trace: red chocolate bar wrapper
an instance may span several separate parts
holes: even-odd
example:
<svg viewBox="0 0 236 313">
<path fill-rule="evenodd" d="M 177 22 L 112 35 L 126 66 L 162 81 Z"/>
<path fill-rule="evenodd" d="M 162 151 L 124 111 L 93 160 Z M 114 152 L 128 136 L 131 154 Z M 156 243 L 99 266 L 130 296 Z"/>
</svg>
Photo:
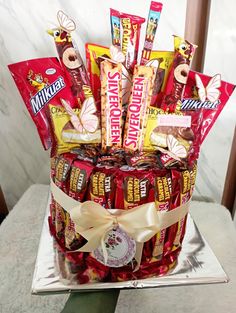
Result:
<svg viewBox="0 0 236 313">
<path fill-rule="evenodd" d="M 116 10 L 112 9 L 110 9 L 110 17 L 111 29 L 112 41 L 112 45 L 119 47 L 121 46 L 121 36 L 120 27 L 121 29 L 120 20 L 120 12 Z"/>
<path fill-rule="evenodd" d="M 65 230 L 65 219 L 66 221 L 65 215 L 66 213 L 62 207 L 55 201 L 54 200 L 55 218 L 55 228 L 56 238 L 61 242 L 59 243 L 64 244 L 65 240 L 64 232 Z"/>
<path fill-rule="evenodd" d="M 55 184 L 66 193 L 68 194 L 70 172 L 71 170 L 72 163 L 76 158 L 76 154 L 66 153 L 62 155 L 60 155 L 60 157 L 58 159 L 55 171 Z"/>
<path fill-rule="evenodd" d="M 126 69 L 132 73 L 136 64 L 137 64 L 137 60 L 139 44 L 141 25 L 145 22 L 144 18 L 129 14 L 124 13 L 120 13 L 121 23 L 123 31 L 122 36 L 122 51 L 125 56 L 125 61 L 124 66 L 125 64 Z"/>
<path fill-rule="evenodd" d="M 69 196 L 76 200 L 80 202 L 84 201 L 89 179 L 91 174 L 94 167 L 91 163 L 82 161 L 80 160 L 75 160 L 72 165 L 70 175 Z"/>
<path fill-rule="evenodd" d="M 101 75 L 101 112 L 102 134 L 102 151 L 105 152 L 110 149 L 114 151 L 122 147 L 122 127 L 123 125 L 122 116 L 122 63 L 114 63 L 108 60 L 104 60 L 100 65 Z"/>
<path fill-rule="evenodd" d="M 163 176 L 159 175 L 162 173 L 158 171 L 156 176 L 155 177 L 155 202 L 157 211 L 168 211 L 170 208 L 170 204 L 172 193 L 172 181 L 170 173 L 168 172 Z M 153 258 L 153 260 L 161 260 L 163 253 L 166 230 L 167 229 L 163 229 L 156 235 L 156 239 L 154 247 L 152 254 Z"/>
<path fill-rule="evenodd" d="M 66 249 L 71 250 L 76 250 L 80 248 L 86 242 L 82 236 L 78 233 L 75 230 L 75 226 L 73 221 L 72 221 L 68 212 L 65 212 L 65 227 L 64 231 L 65 241 L 65 245 Z"/>
<path fill-rule="evenodd" d="M 116 180 L 116 186 L 115 209 L 123 209 L 127 210 L 142 204 L 149 202 L 153 202 L 155 198 L 154 195 L 154 189 L 153 182 L 154 176 L 152 171 L 138 170 L 130 170 L 124 171 L 121 169 L 119 169 Z"/>
<path fill-rule="evenodd" d="M 179 170 L 174 170 L 174 169 L 170 171 L 171 175 L 172 184 L 171 189 L 172 187 L 172 193 L 170 201 L 170 205 L 169 210 L 173 210 L 174 209 L 180 205 L 180 195 L 181 175 L 181 171 Z M 172 252 L 173 245 L 175 237 L 176 236 L 178 223 L 172 225 L 166 230 L 165 241 L 164 246 L 163 257 L 169 256 Z M 177 250 L 176 251 L 180 251 L 180 248 Z"/>
<path fill-rule="evenodd" d="M 81 107 L 86 98 L 93 97 L 91 90 L 87 71 L 74 41 L 73 40 L 69 29 L 67 29 L 67 25 L 63 25 L 63 20 L 68 19 L 68 16 L 61 11 L 59 11 L 57 15 L 60 26 L 59 28 L 48 30 L 48 33 L 53 36 L 56 47 L 61 64 L 65 74 L 70 84 L 71 90 L 80 107 Z M 76 29 L 75 28 L 75 23 L 74 26 L 72 30 Z"/>
<path fill-rule="evenodd" d="M 63 71 L 57 58 L 40 58 L 42 59 L 37 59 L 25 61 L 9 65 L 8 66 L 15 83 L 36 126 L 42 143 L 46 150 L 50 148 L 52 143 L 52 136 L 50 128 L 48 104 L 61 105 L 60 98 L 68 99 L 66 100 L 72 108 L 76 106 L 71 91 L 65 78 L 64 71 Z"/>
<path fill-rule="evenodd" d="M 165 95 L 162 101 L 160 108 L 168 112 L 174 112 L 177 108 L 178 102 L 182 99 L 190 68 L 190 64 L 197 46 L 192 44 L 186 40 L 176 36 L 174 36 L 175 48 L 175 53 L 173 63 L 168 76 L 165 92 Z"/>
<path fill-rule="evenodd" d="M 87 200 L 91 200 L 100 204 L 101 205 L 105 208 L 110 209 L 114 208 L 114 203 L 115 177 L 117 169 L 113 168 L 100 168 L 96 167 L 90 177 L 89 189 L 88 190 Z"/>
<path fill-rule="evenodd" d="M 163 4 L 158 2 L 152 1 L 151 1 L 146 31 L 145 38 L 144 46 L 140 63 L 140 65 L 145 65 L 150 59 L 152 49 L 155 36 L 156 32 L 159 22 Z"/>
<path fill-rule="evenodd" d="M 141 151 L 143 147 L 143 144 L 148 115 L 148 108 L 151 102 L 152 94 L 156 71 L 156 67 L 136 66 L 135 67 L 133 78 L 133 83 L 132 90 L 128 106 L 124 132 L 123 146 L 125 150 L 130 152 Z"/>
<path fill-rule="evenodd" d="M 184 98 L 181 105 L 181 111 L 186 112 L 186 114 L 202 115 L 202 123 L 201 125 L 199 143 L 201 144 L 204 140 L 224 107 L 229 99 L 234 90 L 235 85 L 226 82 L 221 80 L 221 76 L 218 74 L 212 77 L 196 72 L 190 70 L 189 74 L 186 87 L 185 86 Z"/>
<path fill-rule="evenodd" d="M 89 76 L 92 92 L 94 96 L 96 103 L 99 103 L 101 99 L 101 89 L 100 70 L 100 66 L 101 60 L 104 60 L 100 57 L 103 57 L 110 58 L 110 51 L 108 47 L 103 46 L 90 43 L 85 44 L 86 52 L 86 58 L 87 68 Z"/>
<path fill-rule="evenodd" d="M 191 180 L 191 173 L 189 169 L 185 170 L 180 172 L 180 205 L 182 205 L 189 201 L 191 197 L 191 191 L 192 187 Z M 181 242 L 181 236 L 185 228 L 186 221 L 187 217 L 183 217 L 177 224 L 177 231 L 173 242 L 173 246 L 172 250 L 174 250 L 178 248 L 180 246 Z"/>
<path fill-rule="evenodd" d="M 53 156 L 55 157 L 51 157 L 50 160 L 50 175 L 53 181 L 55 180 L 56 168 L 57 163 L 58 159 L 58 156 Z"/>
</svg>

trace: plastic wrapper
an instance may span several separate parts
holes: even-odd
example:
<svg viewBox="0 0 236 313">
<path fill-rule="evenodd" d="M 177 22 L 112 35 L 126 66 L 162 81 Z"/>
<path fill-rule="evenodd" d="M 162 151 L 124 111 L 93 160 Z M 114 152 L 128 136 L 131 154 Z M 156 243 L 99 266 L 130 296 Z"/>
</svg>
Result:
<svg viewBox="0 0 236 313">
<path fill-rule="evenodd" d="M 8 66 L 13 78 L 27 108 L 36 126 L 42 143 L 45 149 L 49 149 L 52 144 L 52 136 L 50 128 L 49 113 L 48 105 L 52 104 L 55 106 L 61 105 L 60 98 L 66 98 L 71 107 L 76 107 L 74 100 L 67 82 L 64 77 L 64 73 L 60 66 L 57 58 L 40 58 L 42 59 L 37 59 L 25 61 L 9 65 Z"/>
<path fill-rule="evenodd" d="M 150 60 L 145 64 L 151 67 L 154 62 L 158 62 L 158 67 L 155 80 L 153 93 L 152 96 L 151 105 L 155 107 L 160 107 L 163 98 L 167 80 L 171 66 L 172 66 L 174 56 L 174 52 L 170 51 L 151 51 L 150 58 Z"/>
<path fill-rule="evenodd" d="M 114 63 L 108 60 L 104 60 L 100 65 L 101 71 L 101 107 L 102 139 L 102 151 L 105 152 L 110 149 L 113 150 L 122 149 L 122 129 L 123 125 L 122 116 L 122 84 L 121 80 L 122 76 L 122 67 L 121 63 Z"/>
<path fill-rule="evenodd" d="M 104 207 L 108 209 L 110 209 L 114 208 L 115 183 L 115 177 L 117 169 L 115 168 L 96 167 L 90 177 L 89 187 L 88 191 L 87 200 L 91 200 L 100 204 Z"/>
<path fill-rule="evenodd" d="M 165 95 L 162 102 L 160 106 L 164 111 L 170 112 L 174 112 L 178 106 L 178 101 L 182 100 L 183 95 L 185 86 L 187 82 L 188 75 L 190 68 L 190 64 L 197 46 L 178 36 L 174 36 L 174 40 L 175 52 L 172 66 L 169 73 L 165 91 Z"/>
<path fill-rule="evenodd" d="M 138 170 L 134 170 L 127 168 L 121 168 L 117 174 L 116 181 L 116 191 L 115 204 L 115 208 L 119 209 L 123 209 L 127 210 L 144 203 L 150 202 L 154 201 L 154 175 L 152 171 Z"/>
<path fill-rule="evenodd" d="M 185 114 L 190 114 L 198 116 L 202 114 L 202 122 L 200 134 L 200 144 L 203 142 L 221 112 L 226 104 L 229 98 L 234 91 L 235 85 L 222 81 L 220 74 L 217 74 L 212 77 L 206 75 L 198 72 L 190 71 L 186 87 L 185 88 L 184 98 L 181 105 L 181 111 L 185 112 Z"/>
<path fill-rule="evenodd" d="M 170 208 L 170 203 L 172 195 L 172 180 L 171 175 L 169 172 L 161 171 L 163 172 L 158 171 L 160 172 L 155 172 L 155 186 L 154 184 L 155 192 L 155 199 L 156 209 L 160 211 L 168 211 Z M 163 252 L 165 240 L 166 229 L 164 229 L 156 235 L 154 246 L 152 253 L 152 261 L 157 260 L 161 260 L 163 256 Z"/>
<path fill-rule="evenodd" d="M 120 12 L 113 9 L 110 9 L 110 17 L 111 27 L 112 43 L 115 47 L 116 46 L 120 47 L 121 45 L 121 29 Z"/>
<path fill-rule="evenodd" d="M 126 119 L 124 133 L 123 146 L 126 151 L 141 151 L 143 147 L 143 139 L 145 132 L 148 115 L 148 108 L 150 104 L 152 94 L 156 71 L 156 67 L 146 66 L 136 66 L 134 72 L 133 78 L 132 93 L 129 102 Z"/>
<path fill-rule="evenodd" d="M 101 99 L 101 89 L 100 70 L 100 64 L 103 59 L 101 57 L 111 58 L 110 57 L 110 51 L 108 47 L 101 46 L 96 44 L 87 43 L 85 47 L 86 49 L 86 60 L 88 73 L 89 75 L 92 92 L 94 96 L 96 103 L 99 103 Z"/>
<path fill-rule="evenodd" d="M 61 106 L 49 105 L 50 113 L 50 117 L 55 139 L 55 145 L 54 149 L 55 153 L 59 154 L 71 151 L 79 147 L 83 144 L 96 144 L 100 143 L 101 139 L 101 131 L 99 127 L 99 121 L 97 117 L 93 112 L 95 111 L 94 103 L 87 100 L 84 104 L 81 110 L 77 108 L 70 110 L 70 114 L 68 114 L 68 108 Z M 71 116 L 73 116 L 78 127 L 76 129 L 71 120 Z"/>
<path fill-rule="evenodd" d="M 48 30 L 48 33 L 53 36 L 60 61 L 63 68 L 65 74 L 67 78 L 70 83 L 71 90 L 75 98 L 78 102 L 79 107 L 81 107 L 85 99 L 89 97 L 93 97 L 91 91 L 90 84 L 87 72 L 77 47 L 71 36 L 71 31 L 75 30 L 75 24 L 66 14 L 61 11 L 59 11 L 57 15 L 58 21 L 60 26 L 56 29 Z"/>
<path fill-rule="evenodd" d="M 94 167 L 91 163 L 87 162 L 84 162 L 80 160 L 75 160 L 72 165 L 70 173 L 69 190 L 69 196 L 78 201 L 81 202 L 84 200 L 86 193 L 89 180 L 91 174 Z"/>
<path fill-rule="evenodd" d="M 144 46 L 140 63 L 140 65 L 146 65 L 146 64 L 150 59 L 154 40 L 159 22 L 162 9 L 162 3 L 151 1 L 149 13 L 147 23 L 145 38 Z"/>
<path fill-rule="evenodd" d="M 139 44 L 140 36 L 141 25 L 145 22 L 145 19 L 141 17 L 129 14 L 124 13 L 120 13 L 120 16 L 122 28 L 122 51 L 125 56 L 125 60 L 124 64 L 126 68 L 126 69 L 132 73 L 137 62 Z"/>
</svg>

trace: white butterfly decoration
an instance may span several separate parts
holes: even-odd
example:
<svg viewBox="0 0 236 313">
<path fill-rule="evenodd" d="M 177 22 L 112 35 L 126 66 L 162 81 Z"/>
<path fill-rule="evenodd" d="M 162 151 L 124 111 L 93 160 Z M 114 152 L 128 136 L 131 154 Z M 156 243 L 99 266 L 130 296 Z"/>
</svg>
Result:
<svg viewBox="0 0 236 313">
<path fill-rule="evenodd" d="M 132 85 L 132 78 L 131 74 L 127 71 L 126 67 L 122 64 L 122 102 L 123 104 L 127 104 L 129 97 Z M 117 47 L 113 45 L 111 45 L 110 48 L 111 61 L 113 61 L 116 63 L 122 63 L 125 61 L 125 57 L 121 50 Z"/>
<path fill-rule="evenodd" d="M 198 94 L 201 101 L 203 102 L 207 100 L 211 101 L 209 102 L 214 102 L 219 99 L 220 93 L 219 89 L 221 85 L 221 78 L 220 74 L 217 74 L 211 78 L 207 86 L 205 87 L 199 75 L 197 74 L 195 74 L 196 85 L 198 89 Z"/>
<path fill-rule="evenodd" d="M 60 10 L 59 12 L 58 10 L 57 17 L 58 21 L 61 28 L 67 32 L 70 32 L 76 29 L 76 26 L 74 21 L 68 17 L 69 16 L 64 13 L 64 12 Z"/>
<path fill-rule="evenodd" d="M 63 105 L 70 117 L 71 122 L 74 127 L 78 132 L 83 133 L 87 132 L 92 133 L 96 131 L 98 127 L 99 123 L 98 117 L 93 114 L 97 112 L 93 97 L 88 97 L 83 103 L 82 107 L 80 111 L 79 116 L 75 113 L 66 100 L 62 99 L 61 100 L 62 105 Z"/>
<path fill-rule="evenodd" d="M 187 157 L 187 150 L 184 145 L 180 144 L 178 140 L 172 135 L 167 135 L 166 138 L 166 144 L 168 148 L 168 150 L 165 149 L 158 146 L 157 149 L 162 152 L 162 153 L 167 154 L 174 159 L 180 161 L 182 159 Z"/>
<path fill-rule="evenodd" d="M 117 47 L 113 45 L 110 46 L 110 51 L 111 59 L 116 62 L 121 63 L 123 63 L 125 61 L 125 57 L 121 50 Z"/>
</svg>

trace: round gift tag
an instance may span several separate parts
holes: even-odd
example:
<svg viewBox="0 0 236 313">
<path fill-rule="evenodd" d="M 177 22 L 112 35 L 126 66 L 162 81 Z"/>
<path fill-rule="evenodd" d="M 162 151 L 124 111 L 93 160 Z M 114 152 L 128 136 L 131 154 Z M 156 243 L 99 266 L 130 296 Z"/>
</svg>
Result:
<svg viewBox="0 0 236 313">
<path fill-rule="evenodd" d="M 136 244 L 134 239 L 130 238 L 126 232 L 121 229 L 122 228 L 117 227 L 110 230 L 107 233 L 104 240 L 107 251 L 108 257 L 106 265 L 105 262 L 101 246 L 93 251 L 93 256 L 101 263 L 110 267 L 121 267 L 127 264 L 134 258 L 136 250 Z"/>
</svg>

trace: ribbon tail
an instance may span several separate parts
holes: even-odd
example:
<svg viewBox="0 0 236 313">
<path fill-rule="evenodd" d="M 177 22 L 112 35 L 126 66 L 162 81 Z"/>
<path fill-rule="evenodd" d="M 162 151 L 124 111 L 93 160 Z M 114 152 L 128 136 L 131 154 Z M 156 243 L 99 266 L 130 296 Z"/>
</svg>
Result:
<svg viewBox="0 0 236 313">
<path fill-rule="evenodd" d="M 138 270 L 140 267 L 142 255 L 143 247 L 144 243 L 140 242 L 136 242 L 136 252 L 134 257 L 137 263 L 137 264 L 134 270 L 132 271 L 134 272 L 138 271 Z"/>
</svg>

